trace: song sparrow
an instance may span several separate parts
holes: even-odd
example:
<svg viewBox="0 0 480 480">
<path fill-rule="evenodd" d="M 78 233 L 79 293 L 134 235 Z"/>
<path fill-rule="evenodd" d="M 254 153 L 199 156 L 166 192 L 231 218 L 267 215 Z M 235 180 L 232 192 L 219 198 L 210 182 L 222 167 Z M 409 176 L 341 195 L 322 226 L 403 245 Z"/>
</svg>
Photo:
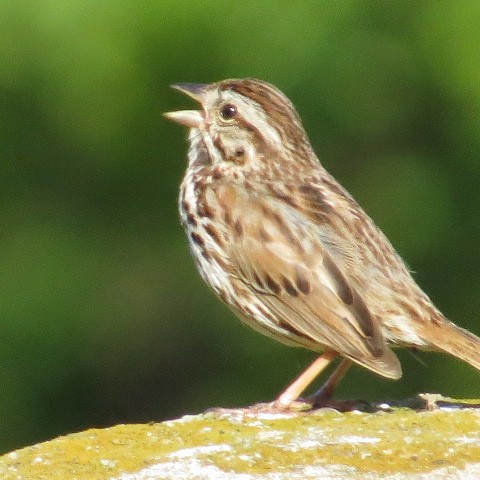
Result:
<svg viewBox="0 0 480 480">
<path fill-rule="evenodd" d="M 285 409 L 298 407 L 297 399 L 310 382 L 338 355 L 345 358 L 318 395 L 310 400 L 310 404 L 329 397 L 353 361 L 385 377 L 398 379 L 402 374 L 400 363 L 390 347 L 406 347 L 447 352 L 480 369 L 480 338 L 448 321 L 415 282 L 404 263 L 385 236 L 351 196 L 319 163 L 294 106 L 277 88 L 263 81 L 252 79 L 234 79 L 211 84 L 179 84 L 174 87 L 201 103 L 201 111 L 179 111 L 167 113 L 167 117 L 190 128 L 189 164 L 180 190 L 180 212 L 196 263 L 203 278 L 219 296 L 246 323 L 258 331 L 284 343 L 324 353 L 277 398 L 274 408 Z"/>
</svg>

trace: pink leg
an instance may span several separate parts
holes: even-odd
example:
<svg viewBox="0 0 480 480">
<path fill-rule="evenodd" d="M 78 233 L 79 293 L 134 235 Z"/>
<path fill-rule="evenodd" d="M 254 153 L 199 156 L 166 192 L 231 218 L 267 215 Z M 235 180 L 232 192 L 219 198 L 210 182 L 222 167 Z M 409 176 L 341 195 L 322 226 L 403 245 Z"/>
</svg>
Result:
<svg viewBox="0 0 480 480">
<path fill-rule="evenodd" d="M 345 375 L 353 362 L 349 359 L 343 359 L 341 363 L 324 384 L 316 393 L 308 397 L 306 400 L 309 403 L 314 407 L 317 406 L 322 406 L 322 404 L 326 402 L 328 404 L 332 397 L 334 392 L 338 385 Z"/>
<path fill-rule="evenodd" d="M 288 387 L 283 391 L 274 403 L 275 407 L 282 410 L 287 410 L 292 407 L 292 406 L 301 394 L 308 386 L 330 363 L 333 360 L 338 356 L 338 353 L 333 351 L 327 351 L 319 357 Z M 339 368 L 344 364 L 342 363 Z"/>
</svg>

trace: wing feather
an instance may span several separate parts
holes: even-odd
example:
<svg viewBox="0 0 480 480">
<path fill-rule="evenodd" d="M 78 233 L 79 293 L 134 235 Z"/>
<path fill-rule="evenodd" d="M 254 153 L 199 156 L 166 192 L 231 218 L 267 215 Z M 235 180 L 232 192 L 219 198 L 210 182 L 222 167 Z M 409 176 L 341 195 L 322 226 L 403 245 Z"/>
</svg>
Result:
<svg viewBox="0 0 480 480">
<path fill-rule="evenodd" d="M 396 356 L 387 346 L 378 323 L 335 260 L 334 255 L 342 255 L 347 258 L 352 255 L 351 246 L 342 247 L 343 240 L 334 238 L 330 226 L 312 222 L 289 204 L 269 198 L 268 207 L 258 198 L 248 198 L 238 191 L 235 197 L 230 191 L 230 199 L 235 198 L 238 203 L 232 211 L 233 218 L 242 223 L 241 228 L 234 229 L 230 232 L 234 239 L 229 246 L 229 257 L 238 279 L 246 285 L 279 326 L 304 337 L 300 343 L 304 345 L 306 339 L 313 350 L 333 350 L 386 377 L 398 379 L 401 375 L 401 368 Z"/>
</svg>

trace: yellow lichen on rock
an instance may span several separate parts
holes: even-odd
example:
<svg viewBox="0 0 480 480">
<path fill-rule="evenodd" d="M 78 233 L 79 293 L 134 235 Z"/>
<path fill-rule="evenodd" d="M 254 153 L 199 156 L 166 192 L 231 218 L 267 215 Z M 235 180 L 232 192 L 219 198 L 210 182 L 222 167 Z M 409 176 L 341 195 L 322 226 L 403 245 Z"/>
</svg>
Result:
<svg viewBox="0 0 480 480">
<path fill-rule="evenodd" d="M 7 480 L 113 479 L 122 480 L 161 479 L 198 479 L 202 478 L 231 480 L 282 479 L 383 479 L 444 478 L 480 478 L 480 410 L 471 408 L 416 411 L 408 408 L 397 408 L 387 412 L 363 413 L 359 412 L 341 413 L 324 409 L 313 413 L 287 415 L 245 414 L 240 411 L 221 415 L 213 413 L 184 417 L 177 420 L 147 425 L 123 425 L 73 434 L 0 456 L 0 478 Z"/>
</svg>

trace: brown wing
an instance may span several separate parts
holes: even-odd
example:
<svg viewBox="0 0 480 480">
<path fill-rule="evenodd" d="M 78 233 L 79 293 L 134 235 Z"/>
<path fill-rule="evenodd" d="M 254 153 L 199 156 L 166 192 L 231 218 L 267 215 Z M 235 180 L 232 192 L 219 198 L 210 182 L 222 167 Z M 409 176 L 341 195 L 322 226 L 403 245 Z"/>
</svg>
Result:
<svg viewBox="0 0 480 480">
<path fill-rule="evenodd" d="M 282 201 L 269 199 L 268 208 L 259 198 L 247 198 L 245 193 L 229 187 L 228 197 L 232 210 L 231 236 L 235 239 L 229 245 L 229 256 L 237 278 L 249 288 L 279 326 L 300 337 L 307 340 L 319 350 L 326 349 L 333 350 L 386 377 L 398 379 L 401 375 L 401 368 L 397 358 L 386 344 L 377 322 L 335 261 L 331 252 L 333 248 L 337 249 L 336 255 L 344 255 L 348 264 L 348 257 L 354 254 L 346 243 L 339 238 L 335 238 L 331 227 L 310 221 L 296 209 Z"/>
</svg>

